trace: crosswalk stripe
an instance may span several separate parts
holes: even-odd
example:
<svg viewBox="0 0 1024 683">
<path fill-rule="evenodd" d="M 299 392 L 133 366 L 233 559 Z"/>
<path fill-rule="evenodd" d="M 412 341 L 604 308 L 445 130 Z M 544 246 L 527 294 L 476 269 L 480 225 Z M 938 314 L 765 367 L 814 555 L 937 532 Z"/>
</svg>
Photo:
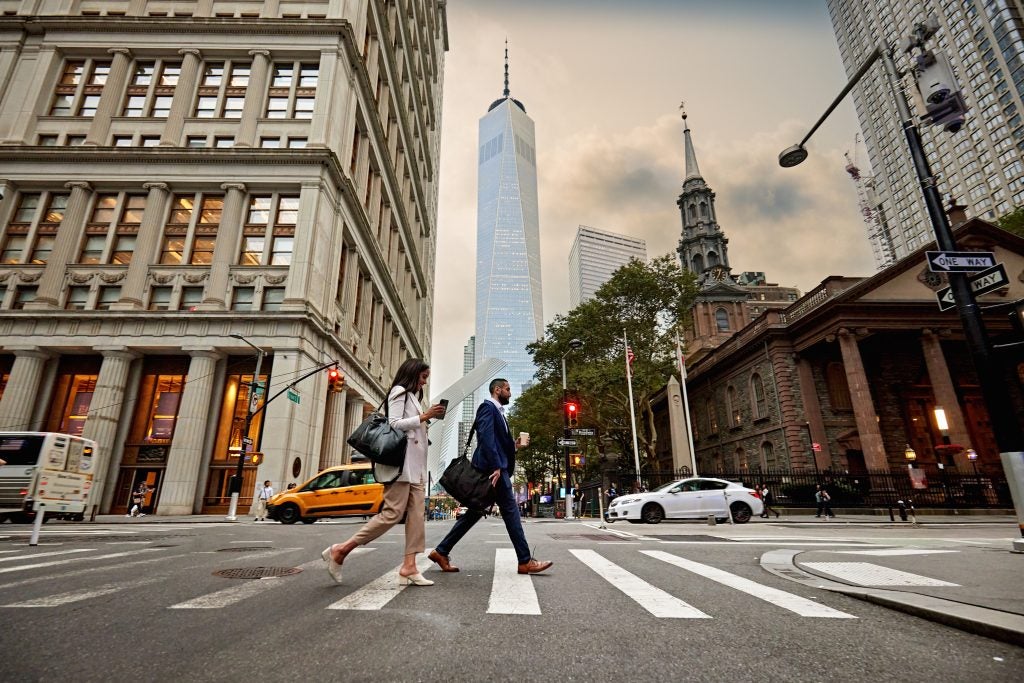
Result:
<svg viewBox="0 0 1024 683">
<path fill-rule="evenodd" d="M 803 616 L 810 617 L 856 619 L 857 617 L 804 598 L 756 582 L 710 566 L 688 560 L 663 551 L 653 551 L 643 550 L 642 553 L 745 593 Z"/>
<path fill-rule="evenodd" d="M 668 593 L 654 586 L 591 550 L 569 550 L 573 555 L 616 588 L 635 601 L 654 616 L 661 618 L 711 618 L 709 615 Z"/>
<path fill-rule="evenodd" d="M 183 602 L 169 606 L 169 609 L 209 609 L 222 608 L 284 584 L 279 577 L 266 577 L 261 579 L 244 581 L 239 584 Z M 304 570 L 323 565 L 322 558 L 298 565 L 298 568 Z"/>
<path fill-rule="evenodd" d="M 0 562 L 5 562 L 25 560 L 33 560 L 37 558 L 62 555 L 75 553 L 90 552 L 96 549 L 68 549 L 70 550 L 65 550 L 32 554 L 0 558 Z"/>
<path fill-rule="evenodd" d="M 142 580 L 124 583 L 112 583 L 89 589 L 82 589 L 4 605 L 0 606 L 6 608 L 50 608 L 112 594 L 124 590 L 154 583 L 163 579 L 159 578 L 148 578 Z"/>
<path fill-rule="evenodd" d="M 541 615 L 541 610 L 531 577 L 527 574 L 521 575 L 517 573 L 518 559 L 514 549 L 500 548 L 495 550 L 495 565 L 487 613 L 496 614 L 514 614 Z"/>
<path fill-rule="evenodd" d="M 170 560 L 188 556 L 191 553 L 181 553 L 179 554 L 162 556 L 141 560 L 120 563 L 115 565 L 87 568 L 75 568 L 74 573 L 76 577 L 91 573 L 123 570 L 139 565 Z M 5 590 L 41 582 L 59 580 L 62 575 L 52 575 L 35 577 L 9 583 L 0 584 L 0 590 Z"/>
<path fill-rule="evenodd" d="M 327 609 L 346 610 L 380 610 L 399 594 L 406 587 L 398 584 L 398 566 L 368 584 L 327 607 Z M 426 556 L 433 548 L 427 548 L 423 556 L 417 559 L 417 568 L 421 573 L 427 569 L 433 564 Z"/>
<path fill-rule="evenodd" d="M 126 552 L 114 553 L 95 556 L 65 558 L 65 559 L 19 566 L 0 568 L 0 574 L 65 564 L 74 562 L 91 561 L 137 555 L 142 553 L 153 552 L 161 550 L 157 548 L 143 548 Z"/>
<path fill-rule="evenodd" d="M 907 548 L 903 549 L 862 550 L 834 551 L 838 554 L 870 555 L 875 556 L 905 556 L 934 554 L 959 553 L 959 550 L 937 549 L 920 549 Z"/>
<path fill-rule="evenodd" d="M 801 562 L 800 566 L 814 569 L 836 577 L 842 580 L 864 586 L 958 586 L 958 584 L 897 570 L 867 562 Z"/>
</svg>

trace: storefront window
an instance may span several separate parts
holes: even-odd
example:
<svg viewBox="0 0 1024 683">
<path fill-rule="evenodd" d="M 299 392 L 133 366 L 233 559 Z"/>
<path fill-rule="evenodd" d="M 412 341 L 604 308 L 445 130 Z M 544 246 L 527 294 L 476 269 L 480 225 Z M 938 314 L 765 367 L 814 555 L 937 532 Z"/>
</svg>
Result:
<svg viewBox="0 0 1024 683">
<path fill-rule="evenodd" d="M 242 441 L 245 422 L 249 404 L 249 392 L 252 374 L 232 374 L 227 377 L 213 460 L 236 462 L 236 459 L 242 451 Z M 253 419 L 248 435 L 253 440 L 254 450 L 259 450 L 259 437 L 262 424 L 263 412 L 259 412 Z M 260 380 L 266 383 L 267 375 L 261 374 Z"/>
<path fill-rule="evenodd" d="M 144 441 L 149 442 L 169 442 L 173 434 L 184 384 L 184 375 L 158 375 L 156 379 L 156 387 L 150 413 L 150 421 Z"/>
<path fill-rule="evenodd" d="M 60 425 L 59 432 L 78 436 L 82 434 L 96 386 L 98 375 L 75 375 L 71 377 L 69 397 L 65 405 L 64 414 Z"/>
</svg>

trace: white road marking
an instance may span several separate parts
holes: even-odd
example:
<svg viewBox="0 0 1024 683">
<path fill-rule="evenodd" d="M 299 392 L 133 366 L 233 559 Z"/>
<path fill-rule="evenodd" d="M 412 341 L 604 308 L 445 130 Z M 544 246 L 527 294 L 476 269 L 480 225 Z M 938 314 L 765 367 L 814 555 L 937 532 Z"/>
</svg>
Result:
<svg viewBox="0 0 1024 683">
<path fill-rule="evenodd" d="M 53 566 L 84 561 L 91 561 L 137 555 L 142 553 L 153 552 L 160 550 L 159 548 L 141 548 L 132 551 L 85 557 L 74 557 L 61 560 L 12 567 L 8 567 L 0 569 L 0 574 L 37 568 Z"/>
<path fill-rule="evenodd" d="M 168 609 L 213 609 L 222 608 L 236 603 L 283 584 L 281 579 L 286 577 L 265 577 L 260 579 L 250 580 L 244 580 L 236 585 L 183 602 L 169 606 Z M 319 558 L 297 566 L 304 571 L 314 567 L 323 565 L 323 560 Z"/>
<path fill-rule="evenodd" d="M 635 601 L 654 616 L 661 618 L 711 618 L 709 615 L 668 593 L 654 586 L 626 570 L 611 562 L 592 550 L 570 550 L 569 552 L 616 588 Z"/>
<path fill-rule="evenodd" d="M 147 559 L 107 566 L 88 568 L 75 568 L 74 571 L 76 577 L 84 574 L 98 572 L 110 571 L 128 568 L 139 565 L 157 562 L 163 562 L 167 560 L 188 556 L 191 553 L 183 553 L 179 554 L 163 556 Z M 47 575 L 49 576 L 36 577 L 15 582 L 0 584 L 0 590 L 4 590 L 45 581 L 51 581 L 60 579 L 62 575 Z"/>
<path fill-rule="evenodd" d="M 62 555 L 75 553 L 90 552 L 96 549 L 71 549 L 65 550 L 15 556 L 0 558 L 0 562 L 5 562 L 25 560 L 33 560 L 37 558 Z"/>
<path fill-rule="evenodd" d="M 650 537 L 613 529 L 609 527 L 602 528 L 598 525 L 594 523 L 588 523 L 580 522 L 581 525 L 600 531 L 602 533 L 608 533 L 623 538 L 629 538 L 639 540 L 656 540 L 656 537 Z"/>
<path fill-rule="evenodd" d="M 230 541 L 231 544 L 239 544 L 260 543 L 273 543 L 273 541 L 267 540 L 238 540 L 234 541 Z"/>
<path fill-rule="evenodd" d="M 772 546 L 787 545 L 795 545 L 812 547 L 819 546 L 824 547 L 847 546 L 861 546 L 872 545 L 859 542 L 827 542 L 813 541 L 809 542 L 795 541 L 788 541 L 784 542 L 776 541 L 730 541 L 726 540 L 720 541 L 667 541 L 663 540 L 658 542 L 662 544 L 673 545 L 708 545 L 751 546 L 761 546 L 768 545 Z"/>
<path fill-rule="evenodd" d="M 380 610 L 406 587 L 398 584 L 398 566 L 377 579 L 327 607 L 327 609 L 350 610 Z M 426 557 L 433 549 L 428 547 L 423 554 L 417 561 L 417 568 L 421 573 L 434 564 Z"/>
<path fill-rule="evenodd" d="M 487 612 L 493 614 L 518 614 L 541 615 L 541 610 L 530 574 L 521 575 L 517 573 L 518 559 L 514 549 L 495 549 L 495 566 Z"/>
<path fill-rule="evenodd" d="M 953 550 L 933 549 L 935 550 L 907 548 L 907 549 L 857 550 L 835 551 L 838 554 L 854 554 L 878 556 L 902 556 L 923 555 L 947 553 L 957 553 L 961 551 Z"/>
<path fill-rule="evenodd" d="M 907 572 L 897 570 L 866 562 L 801 562 L 798 566 L 811 568 L 849 582 L 864 586 L 945 586 L 952 587 L 960 585 Z"/>
<path fill-rule="evenodd" d="M 155 583 L 163 578 L 148 578 L 137 581 L 113 583 L 103 585 L 95 588 L 83 589 L 53 595 L 0 606 L 6 608 L 50 608 L 112 594 L 124 590 Z"/>
<path fill-rule="evenodd" d="M 642 553 L 704 577 L 806 617 L 839 618 L 855 619 L 857 617 L 814 602 L 810 600 L 761 584 L 713 567 L 688 560 L 666 552 L 665 551 L 642 551 Z"/>
</svg>

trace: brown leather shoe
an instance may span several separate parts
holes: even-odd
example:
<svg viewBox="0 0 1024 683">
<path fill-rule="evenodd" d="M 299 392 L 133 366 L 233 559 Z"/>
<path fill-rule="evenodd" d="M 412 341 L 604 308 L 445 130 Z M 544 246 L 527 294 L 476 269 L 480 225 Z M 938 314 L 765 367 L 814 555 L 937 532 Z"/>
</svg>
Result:
<svg viewBox="0 0 1024 683">
<path fill-rule="evenodd" d="M 518 565 L 518 574 L 534 574 L 543 572 L 548 569 L 553 565 L 553 561 L 539 561 L 533 558 L 532 558 L 526 563 L 522 563 Z"/>
<path fill-rule="evenodd" d="M 458 567 L 451 564 L 447 556 L 440 554 L 438 551 L 434 550 L 428 555 L 428 558 L 439 566 L 442 572 L 458 572 L 460 571 Z"/>
</svg>

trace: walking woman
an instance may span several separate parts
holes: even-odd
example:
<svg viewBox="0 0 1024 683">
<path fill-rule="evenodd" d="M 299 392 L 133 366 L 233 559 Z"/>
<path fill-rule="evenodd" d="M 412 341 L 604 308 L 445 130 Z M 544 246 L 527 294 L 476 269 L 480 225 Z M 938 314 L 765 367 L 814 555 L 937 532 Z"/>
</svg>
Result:
<svg viewBox="0 0 1024 683">
<path fill-rule="evenodd" d="M 403 467 L 391 467 L 374 464 L 374 477 L 386 486 L 381 510 L 344 543 L 331 545 L 322 552 L 329 574 L 339 584 L 342 580 L 342 566 L 349 553 L 358 546 L 367 544 L 383 534 L 405 518 L 405 554 L 399 570 L 399 584 L 404 585 L 430 586 L 433 582 L 424 578 L 416 567 L 416 555 L 425 551 L 425 529 L 423 512 L 427 477 L 427 421 L 444 416 L 444 407 L 437 403 L 421 413 L 419 400 L 430 373 L 430 367 L 422 359 L 414 358 L 405 361 L 397 371 L 388 398 L 388 412 L 390 424 L 407 434 L 407 449 Z"/>
</svg>

